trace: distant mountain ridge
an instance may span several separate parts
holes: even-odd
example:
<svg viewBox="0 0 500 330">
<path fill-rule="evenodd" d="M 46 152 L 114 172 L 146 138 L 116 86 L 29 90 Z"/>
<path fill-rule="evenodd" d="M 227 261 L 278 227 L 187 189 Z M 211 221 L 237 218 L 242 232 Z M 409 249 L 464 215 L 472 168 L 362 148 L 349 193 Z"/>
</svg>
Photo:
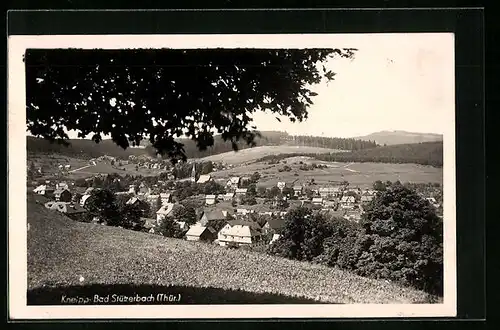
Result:
<svg viewBox="0 0 500 330">
<path fill-rule="evenodd" d="M 380 145 L 387 145 L 408 144 L 428 142 L 432 142 L 443 141 L 443 134 L 430 133 L 408 132 L 409 131 L 397 130 L 391 131 L 383 130 L 385 131 L 376 132 L 363 136 L 355 137 L 354 139 L 366 140 L 373 141 Z"/>
</svg>

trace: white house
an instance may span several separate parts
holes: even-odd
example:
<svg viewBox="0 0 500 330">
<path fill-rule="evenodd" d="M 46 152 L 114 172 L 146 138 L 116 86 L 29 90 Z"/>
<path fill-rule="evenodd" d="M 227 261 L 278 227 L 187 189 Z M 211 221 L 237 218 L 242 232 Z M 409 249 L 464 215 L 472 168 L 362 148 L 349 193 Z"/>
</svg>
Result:
<svg viewBox="0 0 500 330">
<path fill-rule="evenodd" d="M 312 198 L 312 204 L 315 205 L 322 205 L 323 203 L 323 198 L 321 197 L 316 197 Z"/>
<path fill-rule="evenodd" d="M 231 177 L 227 182 L 226 186 L 231 189 L 236 190 L 239 186 L 240 181 L 240 177 Z"/>
<path fill-rule="evenodd" d="M 205 197 L 205 201 L 206 205 L 214 205 L 216 201 L 216 195 L 206 195 Z"/>
<path fill-rule="evenodd" d="M 352 209 L 354 208 L 355 200 L 354 196 L 343 196 L 340 201 L 340 206 L 345 209 Z"/>
<path fill-rule="evenodd" d="M 158 225 L 160 224 L 162 220 L 163 220 L 168 216 L 170 215 L 173 210 L 174 204 L 172 203 L 168 203 L 164 205 L 156 212 L 157 216 L 157 221 Z"/>
<path fill-rule="evenodd" d="M 240 221 L 236 220 L 230 222 L 223 227 L 217 234 L 219 245 L 224 246 L 233 246 L 238 247 L 244 245 L 253 245 L 262 244 L 266 243 L 262 239 L 262 234 L 261 230 L 259 226 L 256 222 L 246 221 Z"/>
<path fill-rule="evenodd" d="M 229 192 L 223 195 L 223 200 L 226 201 L 231 201 L 234 197 L 235 193 L 233 192 Z"/>
<path fill-rule="evenodd" d="M 208 175 L 200 175 L 200 177 L 198 179 L 197 183 L 202 184 L 210 181 L 211 180 L 211 176 L 207 174 Z"/>
<path fill-rule="evenodd" d="M 189 228 L 189 229 L 186 234 L 186 240 L 191 241 L 205 241 L 209 242 L 213 241 L 216 237 L 217 233 L 213 228 L 209 226 L 207 227 L 199 225 L 194 225 Z"/>
<path fill-rule="evenodd" d="M 279 182 L 278 181 L 277 186 L 281 191 L 285 188 L 286 184 L 285 182 Z"/>
<path fill-rule="evenodd" d="M 239 197 L 245 195 L 246 195 L 247 191 L 247 188 L 237 188 L 235 192 L 235 195 Z"/>
</svg>

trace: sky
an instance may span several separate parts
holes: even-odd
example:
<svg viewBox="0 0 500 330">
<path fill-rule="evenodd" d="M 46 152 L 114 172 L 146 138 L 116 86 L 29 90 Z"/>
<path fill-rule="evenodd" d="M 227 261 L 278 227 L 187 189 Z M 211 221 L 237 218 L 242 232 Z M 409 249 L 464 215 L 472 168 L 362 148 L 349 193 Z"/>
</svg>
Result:
<svg viewBox="0 0 500 330">
<path fill-rule="evenodd" d="M 254 123 L 260 131 L 275 130 L 284 131 L 294 135 L 309 135 L 339 137 L 351 137 L 360 136 L 383 130 L 402 130 L 414 132 L 443 134 L 443 127 L 447 121 L 454 117 L 454 41 L 453 34 L 438 33 L 427 34 L 352 34 L 334 35 L 329 43 L 323 46 L 332 48 L 354 47 L 358 49 L 354 59 L 335 58 L 326 64 L 337 74 L 332 82 L 315 85 L 313 89 L 319 94 L 312 99 L 314 103 L 309 109 L 309 119 L 300 123 L 292 123 L 284 117 L 278 122 L 275 114 L 260 112 L 254 114 Z M 77 132 L 69 132 L 70 138 L 77 138 Z"/>
<path fill-rule="evenodd" d="M 454 66 L 453 35 L 447 34 L 421 35 L 387 35 L 374 36 L 359 36 L 352 41 L 353 46 L 359 49 L 354 59 L 333 59 L 329 65 L 336 74 L 334 82 L 314 86 L 318 94 L 313 100 L 314 104 L 309 108 L 309 118 L 301 123 L 292 123 L 284 117 L 279 123 L 271 113 L 259 113 L 254 116 L 255 125 L 261 130 L 280 130 L 296 135 L 314 135 L 336 137 L 350 137 L 361 136 L 384 130 L 402 130 L 414 132 L 443 134 L 444 123 L 454 114 Z"/>
</svg>

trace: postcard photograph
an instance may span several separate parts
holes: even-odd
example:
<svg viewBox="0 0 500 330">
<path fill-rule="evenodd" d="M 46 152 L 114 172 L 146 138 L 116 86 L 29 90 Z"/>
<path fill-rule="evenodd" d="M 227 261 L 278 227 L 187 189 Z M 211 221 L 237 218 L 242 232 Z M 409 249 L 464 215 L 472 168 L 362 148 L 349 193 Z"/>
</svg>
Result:
<svg viewBox="0 0 500 330">
<path fill-rule="evenodd" d="M 386 34 L 189 35 L 11 36 L 8 41 L 9 293 L 10 317 L 27 319 L 118 318 L 286 318 L 405 317 L 456 316 L 455 121 L 454 35 L 449 33 Z"/>
</svg>

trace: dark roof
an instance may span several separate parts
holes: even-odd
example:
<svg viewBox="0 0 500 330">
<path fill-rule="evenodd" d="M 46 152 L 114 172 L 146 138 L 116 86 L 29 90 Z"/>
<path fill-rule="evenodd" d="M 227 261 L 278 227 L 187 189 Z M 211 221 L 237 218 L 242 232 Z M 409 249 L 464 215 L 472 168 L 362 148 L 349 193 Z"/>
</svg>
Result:
<svg viewBox="0 0 500 330">
<path fill-rule="evenodd" d="M 280 229 L 284 227 L 285 221 L 281 220 L 274 219 L 270 219 L 266 221 L 268 223 L 270 228 L 276 230 Z"/>
<path fill-rule="evenodd" d="M 221 210 L 214 210 L 210 211 L 205 211 L 204 214 L 206 217 L 208 221 L 217 220 L 226 219 L 226 218 L 222 212 Z"/>
</svg>

